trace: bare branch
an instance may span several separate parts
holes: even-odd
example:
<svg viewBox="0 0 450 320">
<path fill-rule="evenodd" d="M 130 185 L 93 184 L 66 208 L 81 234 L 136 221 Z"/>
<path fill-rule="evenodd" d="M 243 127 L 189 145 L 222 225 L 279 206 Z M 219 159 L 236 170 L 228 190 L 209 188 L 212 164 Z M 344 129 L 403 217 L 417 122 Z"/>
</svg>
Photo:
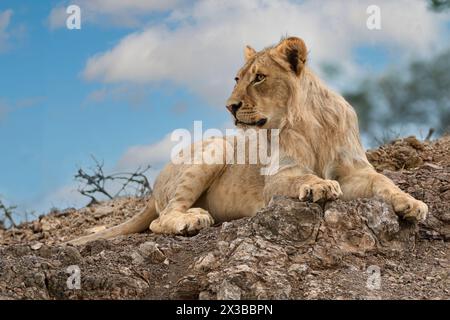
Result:
<svg viewBox="0 0 450 320">
<path fill-rule="evenodd" d="M 15 222 L 13 217 L 14 211 L 17 207 L 18 206 L 11 206 L 7 207 L 0 199 L 0 212 L 1 212 L 3 217 L 0 217 L 0 225 L 5 226 L 5 220 L 9 221 L 10 225 L 14 227 L 16 227 L 17 226 Z"/>
<path fill-rule="evenodd" d="M 426 141 L 430 140 L 435 131 L 435 130 L 434 128 L 430 128 L 428 133 L 425 139 L 426 140 L 428 140 Z"/>
<path fill-rule="evenodd" d="M 75 177 L 81 184 L 78 190 L 81 194 L 91 199 L 91 200 L 88 206 L 99 202 L 97 197 L 100 195 L 106 196 L 109 200 L 126 194 L 130 189 L 134 190 L 133 196 L 143 197 L 151 193 L 152 191 L 149 181 L 145 174 L 150 168 L 152 166 L 147 166 L 143 168 L 139 167 L 135 172 L 121 172 L 105 175 L 104 170 L 104 161 L 100 162 L 93 156 L 91 156 L 94 162 L 95 166 L 90 169 L 91 173 L 89 173 L 81 168 L 78 171 Z M 111 189 L 111 182 L 117 182 L 121 184 L 121 186 L 118 191 L 113 193 Z"/>
</svg>

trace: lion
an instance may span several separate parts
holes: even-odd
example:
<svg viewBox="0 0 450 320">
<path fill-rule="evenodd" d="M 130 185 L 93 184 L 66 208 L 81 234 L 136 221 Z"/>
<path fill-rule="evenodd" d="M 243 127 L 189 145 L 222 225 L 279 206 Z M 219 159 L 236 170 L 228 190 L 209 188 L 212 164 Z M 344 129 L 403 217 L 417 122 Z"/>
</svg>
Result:
<svg viewBox="0 0 450 320">
<path fill-rule="evenodd" d="M 77 245 L 98 239 L 105 239 L 143 231 L 149 228 L 153 233 L 179 235 L 193 235 L 213 224 L 255 215 L 261 208 L 265 207 L 275 194 L 296 198 L 301 201 L 320 202 L 332 201 L 339 198 L 345 200 L 378 197 L 390 204 L 400 218 L 416 221 L 424 221 L 428 212 L 427 205 L 402 191 L 390 179 L 376 171 L 367 159 L 360 138 L 357 115 L 352 107 L 342 96 L 328 88 L 311 70 L 307 64 L 307 49 L 303 40 L 297 37 L 283 38 L 278 44 L 258 52 L 249 46 L 244 49 L 245 63 L 235 76 L 236 84 L 226 104 L 237 127 L 246 130 L 250 128 L 259 129 L 279 129 L 279 170 L 273 175 L 260 175 L 260 164 L 167 164 L 155 181 L 152 195 L 145 210 L 129 220 L 115 227 L 70 241 L 71 244 Z M 217 138 L 200 142 L 202 149 L 217 142 Z"/>
</svg>

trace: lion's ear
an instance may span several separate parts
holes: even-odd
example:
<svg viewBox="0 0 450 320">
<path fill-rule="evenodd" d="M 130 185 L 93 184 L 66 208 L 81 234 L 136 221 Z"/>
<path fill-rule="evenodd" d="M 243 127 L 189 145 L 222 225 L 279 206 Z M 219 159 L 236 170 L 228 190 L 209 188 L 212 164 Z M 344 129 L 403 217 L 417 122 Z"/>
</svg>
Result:
<svg viewBox="0 0 450 320">
<path fill-rule="evenodd" d="M 246 61 L 247 61 L 253 56 L 256 54 L 256 51 L 251 47 L 247 45 L 246 47 L 245 45 L 244 52 L 244 56 Z"/>
<path fill-rule="evenodd" d="M 301 71 L 306 63 L 307 53 L 307 49 L 305 44 L 303 40 L 299 38 L 295 37 L 290 37 L 283 40 L 274 48 L 276 55 L 289 65 L 289 67 L 296 75 L 300 75 Z"/>
</svg>

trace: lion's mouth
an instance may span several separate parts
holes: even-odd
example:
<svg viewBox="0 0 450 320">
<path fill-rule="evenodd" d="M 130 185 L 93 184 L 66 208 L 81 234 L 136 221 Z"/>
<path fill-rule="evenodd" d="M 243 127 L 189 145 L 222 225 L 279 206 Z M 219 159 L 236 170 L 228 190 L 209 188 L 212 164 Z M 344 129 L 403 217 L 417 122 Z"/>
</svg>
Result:
<svg viewBox="0 0 450 320">
<path fill-rule="evenodd" d="M 267 118 L 263 118 L 257 121 L 248 123 L 246 122 L 241 121 L 237 119 L 235 119 L 235 124 L 236 126 L 240 124 L 243 125 L 250 126 L 254 126 L 261 127 L 265 125 L 267 121 Z"/>
</svg>

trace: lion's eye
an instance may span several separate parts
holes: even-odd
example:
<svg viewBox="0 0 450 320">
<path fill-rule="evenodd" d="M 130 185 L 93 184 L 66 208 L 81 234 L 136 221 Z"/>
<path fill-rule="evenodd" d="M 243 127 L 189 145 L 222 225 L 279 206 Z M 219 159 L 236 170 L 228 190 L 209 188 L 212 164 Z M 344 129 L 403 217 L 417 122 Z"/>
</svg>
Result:
<svg viewBox="0 0 450 320">
<path fill-rule="evenodd" d="M 236 77 L 234 79 L 236 83 L 240 80 L 238 79 L 240 78 Z"/>
<path fill-rule="evenodd" d="M 265 80 L 266 76 L 262 74 L 256 74 L 254 81 L 255 84 L 259 83 Z"/>
</svg>

